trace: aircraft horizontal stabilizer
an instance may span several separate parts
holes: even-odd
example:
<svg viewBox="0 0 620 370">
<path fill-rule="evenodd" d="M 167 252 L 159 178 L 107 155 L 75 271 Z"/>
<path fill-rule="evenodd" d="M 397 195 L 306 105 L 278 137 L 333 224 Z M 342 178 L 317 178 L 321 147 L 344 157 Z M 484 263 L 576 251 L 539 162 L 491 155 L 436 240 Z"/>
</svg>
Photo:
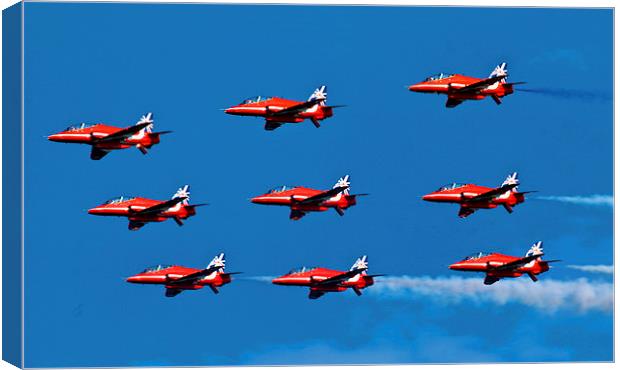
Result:
<svg viewBox="0 0 620 370">
<path fill-rule="evenodd" d="M 372 278 L 377 277 L 387 276 L 387 274 L 374 274 L 370 275 L 365 275 Z"/>
<path fill-rule="evenodd" d="M 188 207 L 199 207 L 211 205 L 208 203 L 199 203 L 197 204 L 192 204 L 186 206 Z"/>
<path fill-rule="evenodd" d="M 334 209 L 340 216 L 344 216 L 345 215 L 345 211 L 343 209 L 339 207 L 335 207 Z"/>
<path fill-rule="evenodd" d="M 319 120 L 315 119 L 317 118 L 312 117 L 311 120 L 314 125 L 316 128 L 320 128 L 320 124 Z"/>
</svg>

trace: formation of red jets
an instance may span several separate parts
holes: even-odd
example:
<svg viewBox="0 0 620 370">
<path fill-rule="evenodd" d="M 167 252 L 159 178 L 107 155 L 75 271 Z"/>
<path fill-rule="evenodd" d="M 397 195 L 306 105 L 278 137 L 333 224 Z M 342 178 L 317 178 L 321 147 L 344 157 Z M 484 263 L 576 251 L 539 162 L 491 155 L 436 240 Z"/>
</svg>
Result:
<svg viewBox="0 0 620 370">
<path fill-rule="evenodd" d="M 152 146 L 160 142 L 160 136 L 172 131 L 153 132 L 153 116 L 148 112 L 133 126 L 122 128 L 100 123 L 70 127 L 47 138 L 51 141 L 91 145 L 91 159 L 99 160 L 111 151 L 135 147 L 145 155 Z M 327 87 L 322 85 L 304 102 L 275 97 L 256 96 L 226 109 L 225 113 L 232 115 L 262 117 L 265 121 L 264 130 L 272 131 L 287 123 L 300 123 L 308 118 L 318 129 L 322 120 L 333 116 L 335 106 L 327 106 Z M 196 214 L 196 208 L 205 204 L 190 204 L 189 184 L 179 188 L 170 200 L 155 200 L 142 197 L 120 196 L 88 210 L 91 215 L 127 217 L 129 230 L 138 230 L 148 223 L 172 219 L 181 227 L 184 221 Z M 298 220 L 311 212 L 321 212 L 332 209 L 342 217 L 349 207 L 356 205 L 358 197 L 368 194 L 350 194 L 350 175 L 345 175 L 329 190 L 319 190 L 302 186 L 279 186 L 250 200 L 256 204 L 285 206 L 290 208 L 290 220 Z M 415 92 L 447 94 L 446 107 L 452 108 L 467 100 L 480 100 L 489 96 L 499 105 L 502 97 L 513 93 L 514 83 L 507 83 L 506 63 L 500 63 L 487 78 L 483 79 L 454 74 L 438 74 L 408 88 Z M 454 203 L 460 206 L 458 216 L 465 219 L 479 209 L 491 209 L 501 206 L 511 214 L 515 206 L 525 201 L 525 192 L 518 192 L 519 181 L 516 172 L 509 175 L 499 187 L 488 187 L 471 184 L 453 183 L 421 197 L 424 201 Z M 224 253 L 220 253 L 203 270 L 174 265 L 157 265 L 128 278 L 128 283 L 165 285 L 167 297 L 173 297 L 185 290 L 197 290 L 207 286 L 215 293 L 219 292 L 218 288 L 231 282 L 232 273 L 225 272 Z M 321 267 L 297 269 L 272 280 L 272 284 L 309 287 L 309 299 L 316 299 L 328 292 L 340 292 L 350 289 L 358 295 L 366 288 L 374 284 L 374 278 L 381 275 L 368 275 L 368 259 L 365 255 L 357 259 L 348 271 L 333 270 Z M 449 266 L 451 270 L 485 272 L 484 284 L 490 285 L 503 278 L 516 277 L 526 274 L 534 281 L 538 281 L 536 276 L 548 270 L 550 261 L 543 261 L 542 242 L 536 242 L 523 258 L 496 253 L 477 253 Z"/>
</svg>

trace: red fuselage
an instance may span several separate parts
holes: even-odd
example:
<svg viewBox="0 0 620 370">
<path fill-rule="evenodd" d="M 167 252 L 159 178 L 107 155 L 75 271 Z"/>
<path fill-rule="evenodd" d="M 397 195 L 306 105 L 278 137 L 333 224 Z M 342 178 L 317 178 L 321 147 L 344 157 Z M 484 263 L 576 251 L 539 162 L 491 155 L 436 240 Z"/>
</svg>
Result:
<svg viewBox="0 0 620 370">
<path fill-rule="evenodd" d="M 521 193 L 509 191 L 488 201 L 476 202 L 469 202 L 467 198 L 472 198 L 495 189 L 495 188 L 486 187 L 473 184 L 467 184 L 451 189 L 439 190 L 426 195 L 421 199 L 428 201 L 435 202 L 456 203 L 460 204 L 464 207 L 478 209 L 483 208 L 488 209 L 495 208 L 499 205 L 503 205 L 514 206 L 520 203 L 524 202 L 524 195 Z"/>
<path fill-rule="evenodd" d="M 467 93 L 459 93 L 457 89 L 482 81 L 483 79 L 454 74 L 449 77 L 424 81 L 410 86 L 408 90 L 415 92 L 429 93 L 446 94 L 452 99 L 465 100 L 481 100 L 488 96 L 493 95 L 500 98 L 513 93 L 513 88 L 511 84 L 497 82 L 481 90 Z"/>
<path fill-rule="evenodd" d="M 346 291 L 349 288 L 355 288 L 362 289 L 374 284 L 373 277 L 365 275 L 365 273 L 359 274 L 349 279 L 338 283 L 327 285 L 314 285 L 317 283 L 329 278 L 345 273 L 345 271 L 339 271 L 318 267 L 307 271 L 290 273 L 276 278 L 272 280 L 272 284 L 295 286 L 302 286 L 309 287 L 311 291 L 336 292 Z"/>
<path fill-rule="evenodd" d="M 225 113 L 233 115 L 265 117 L 268 121 L 287 123 L 299 123 L 307 119 L 314 119 L 318 121 L 323 120 L 333 115 L 333 108 L 322 105 L 318 103 L 313 106 L 302 111 L 286 115 L 270 115 L 285 109 L 304 103 L 299 101 L 290 100 L 277 97 L 273 97 L 268 99 L 250 103 L 243 103 L 226 109 Z"/>
<path fill-rule="evenodd" d="M 97 140 L 122 130 L 122 128 L 100 124 L 96 124 L 91 126 L 87 126 L 83 128 L 73 128 L 48 136 L 49 141 L 68 143 L 87 144 L 92 145 L 100 149 L 105 150 L 125 149 L 130 147 L 139 146 L 149 148 L 160 142 L 160 133 L 150 133 L 143 130 L 127 138 L 118 140 L 110 141 L 96 142 Z"/>
<path fill-rule="evenodd" d="M 196 214 L 195 207 L 190 205 L 179 203 L 164 211 L 154 214 L 140 215 L 139 212 L 147 208 L 152 207 L 165 202 L 165 201 L 154 200 L 150 199 L 137 197 L 133 198 L 129 197 L 130 198 L 110 201 L 88 210 L 88 214 L 103 216 L 111 216 L 126 217 L 131 221 L 144 223 L 151 222 L 159 222 L 164 221 L 170 218 L 186 219 Z"/>
<path fill-rule="evenodd" d="M 130 283 L 166 285 L 167 288 L 186 290 L 196 290 L 208 285 L 218 287 L 230 283 L 231 279 L 230 274 L 222 273 L 216 271 L 202 278 L 183 285 L 179 284 L 168 285 L 176 280 L 188 275 L 202 271 L 198 269 L 179 266 L 170 266 L 165 268 L 154 271 L 145 271 L 130 277 L 126 281 Z"/>
<path fill-rule="evenodd" d="M 294 187 L 283 191 L 274 191 L 255 197 L 251 199 L 252 203 L 270 205 L 287 206 L 296 211 L 309 212 L 325 211 L 331 208 L 337 208 L 346 209 L 356 204 L 356 197 L 353 195 L 346 195 L 341 193 L 334 196 L 319 203 L 301 204 L 299 202 L 325 191 L 301 187 Z"/>
<path fill-rule="evenodd" d="M 512 269 L 502 270 L 494 270 L 493 268 L 521 259 L 523 257 L 517 257 L 505 255 L 497 253 L 493 253 L 476 258 L 463 260 L 449 266 L 449 268 L 453 270 L 477 272 L 485 272 L 488 276 L 497 278 L 518 277 L 524 274 L 529 273 L 536 275 L 540 274 L 549 270 L 549 266 L 547 262 L 539 259 L 530 262 L 522 266 L 519 266 Z"/>
</svg>

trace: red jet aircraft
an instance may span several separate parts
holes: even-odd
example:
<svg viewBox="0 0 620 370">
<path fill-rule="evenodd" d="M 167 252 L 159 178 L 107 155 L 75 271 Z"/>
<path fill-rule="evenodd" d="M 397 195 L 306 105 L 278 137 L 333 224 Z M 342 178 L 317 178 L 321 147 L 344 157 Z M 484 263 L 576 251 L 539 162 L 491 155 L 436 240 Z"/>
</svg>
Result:
<svg viewBox="0 0 620 370">
<path fill-rule="evenodd" d="M 300 286 L 306 286 L 310 288 L 309 299 L 316 299 L 328 292 L 340 292 L 350 288 L 359 296 L 362 294 L 360 290 L 374 284 L 374 277 L 384 275 L 367 275 L 366 269 L 368 269 L 367 256 L 361 256 L 353 265 L 348 272 L 334 270 L 318 267 L 293 270 L 287 274 L 272 280 L 273 284 L 281 285 Z"/>
<path fill-rule="evenodd" d="M 538 280 L 537 275 L 549 270 L 549 263 L 560 261 L 554 260 L 543 261 L 541 257 L 544 255 L 541 240 L 532 246 L 523 258 L 505 255 L 497 253 L 488 253 L 480 252 L 468 257 L 461 261 L 450 265 L 449 268 L 453 270 L 481 272 L 485 272 L 486 276 L 484 282 L 485 285 L 490 285 L 496 282 L 502 278 L 513 277 L 519 277 L 525 273 L 535 282 Z"/>
<path fill-rule="evenodd" d="M 126 196 L 121 196 L 107 201 L 103 204 L 89 210 L 88 213 L 93 215 L 127 217 L 129 220 L 129 230 L 138 230 L 148 222 L 160 222 L 172 218 L 180 226 L 184 225 L 182 221 L 196 214 L 195 208 L 206 204 L 189 205 L 189 185 L 185 185 L 176 192 L 170 200 L 166 201 L 161 201 L 138 197 Z"/>
<path fill-rule="evenodd" d="M 438 202 L 459 203 L 461 207 L 459 211 L 458 216 L 462 218 L 466 217 L 474 213 L 478 209 L 490 209 L 502 205 L 511 214 L 513 210 L 513 207 L 525 201 L 525 194 L 531 192 L 518 192 L 517 189 L 519 182 L 516 172 L 507 177 L 500 187 L 496 188 L 485 187 L 472 184 L 462 184 L 454 183 L 449 185 L 443 186 L 436 191 L 426 195 L 422 199 L 427 201 Z"/>
<path fill-rule="evenodd" d="M 247 99 L 241 103 L 225 110 L 225 113 L 233 115 L 264 117 L 266 121 L 264 128 L 270 131 L 276 129 L 285 123 L 298 123 L 302 122 L 306 119 L 310 119 L 318 129 L 321 121 L 333 115 L 333 109 L 342 106 L 326 106 L 327 95 L 326 86 L 322 86 L 316 89 L 306 102 L 297 101 L 275 97 L 265 97 L 259 96 Z"/>
<path fill-rule="evenodd" d="M 496 104 L 501 104 L 501 98 L 505 96 L 513 93 L 513 86 L 522 82 L 509 83 L 505 81 L 508 74 L 506 67 L 506 63 L 500 63 L 495 69 L 486 79 L 482 79 L 455 74 L 446 74 L 442 73 L 429 77 L 424 81 L 410 86 L 408 90 L 416 92 L 428 93 L 447 94 L 448 98 L 446 105 L 447 108 L 453 108 L 460 104 L 465 100 L 481 100 L 488 96 L 492 97 Z"/>
<path fill-rule="evenodd" d="M 272 189 L 267 193 L 250 199 L 253 203 L 270 205 L 287 206 L 291 207 L 290 219 L 297 220 L 305 216 L 307 212 L 325 211 L 332 207 L 340 216 L 344 216 L 344 210 L 356 204 L 356 197 L 368 194 L 359 194 L 351 195 L 349 192 L 350 184 L 348 174 L 338 180 L 331 190 L 324 191 L 298 186 L 282 186 Z"/>
<path fill-rule="evenodd" d="M 219 293 L 218 287 L 220 287 L 231 282 L 231 275 L 239 273 L 224 273 L 225 264 L 224 253 L 215 257 L 205 269 L 197 269 L 174 265 L 159 265 L 152 267 L 146 269 L 140 273 L 128 278 L 126 282 L 141 284 L 154 284 L 165 285 L 166 290 L 165 297 L 173 297 L 179 294 L 185 290 L 196 290 L 201 289 L 205 286 L 209 286 L 214 293 Z"/>
<path fill-rule="evenodd" d="M 171 131 L 152 132 L 153 125 L 152 112 L 144 116 L 133 126 L 122 128 L 101 124 L 87 125 L 84 123 L 78 126 L 72 126 L 59 133 L 48 136 L 48 140 L 57 142 L 70 143 L 87 144 L 92 146 L 90 158 L 94 160 L 100 160 L 112 150 L 129 148 L 134 146 L 144 154 L 154 145 L 160 143 L 160 135 L 170 133 Z"/>
</svg>

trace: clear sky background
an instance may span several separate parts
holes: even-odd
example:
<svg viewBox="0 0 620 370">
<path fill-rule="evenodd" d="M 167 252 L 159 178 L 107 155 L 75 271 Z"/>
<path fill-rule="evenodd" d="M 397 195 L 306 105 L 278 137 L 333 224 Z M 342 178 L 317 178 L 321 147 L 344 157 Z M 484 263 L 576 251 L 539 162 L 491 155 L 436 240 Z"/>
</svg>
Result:
<svg viewBox="0 0 620 370">
<path fill-rule="evenodd" d="M 512 361 L 611 361 L 613 356 L 612 275 L 577 270 L 570 265 L 612 265 L 612 206 L 547 200 L 541 197 L 613 195 L 612 10 L 282 6 L 163 5 L 25 3 L 25 147 L 26 257 L 25 366 L 78 366 L 390 363 Z M 89 147 L 48 142 L 45 136 L 81 122 L 130 126 L 149 110 L 154 113 L 156 130 L 174 130 L 145 157 L 134 149 L 113 152 L 99 162 L 89 160 Z M 502 61 L 507 61 L 511 81 L 525 81 L 540 93 L 518 91 L 499 106 L 489 99 L 446 110 L 444 96 L 411 93 L 405 87 L 439 71 L 485 77 Z M 220 110 L 258 93 L 304 100 L 321 84 L 328 84 L 330 104 L 347 104 L 317 130 L 309 122 L 287 125 L 274 132 L 264 132 L 262 119 L 228 116 Z M 89 216 L 87 209 L 122 193 L 166 200 L 183 184 L 192 184 L 192 202 L 210 202 L 180 228 L 172 220 L 129 232 L 126 219 Z M 327 189 L 343 174 L 351 174 L 353 192 L 371 193 L 340 218 L 335 212 L 314 213 L 297 222 L 289 221 L 287 208 L 252 205 L 248 199 L 282 183 Z M 369 254 L 370 272 L 391 274 L 358 297 L 349 291 L 309 301 L 306 288 L 273 286 L 254 277 L 280 275 L 301 264 L 346 269 L 362 254 Z M 510 215 L 502 209 L 480 211 L 465 220 L 457 217 L 458 206 L 422 202 L 420 197 L 453 180 L 497 187 L 511 171 L 520 171 L 521 190 L 540 190 Z M 130 285 L 123 279 L 157 263 L 204 267 L 220 250 L 226 252 L 228 270 L 245 272 L 216 296 L 206 289 L 165 299 L 163 286 Z M 526 276 L 484 288 L 482 275 L 450 271 L 446 266 L 480 249 L 522 256 L 536 240 L 544 240 L 547 258 L 564 260 L 533 284 Z"/>
</svg>

